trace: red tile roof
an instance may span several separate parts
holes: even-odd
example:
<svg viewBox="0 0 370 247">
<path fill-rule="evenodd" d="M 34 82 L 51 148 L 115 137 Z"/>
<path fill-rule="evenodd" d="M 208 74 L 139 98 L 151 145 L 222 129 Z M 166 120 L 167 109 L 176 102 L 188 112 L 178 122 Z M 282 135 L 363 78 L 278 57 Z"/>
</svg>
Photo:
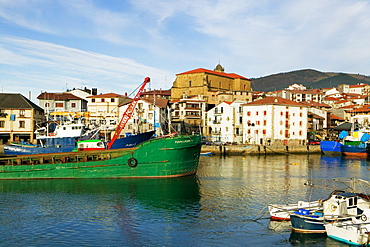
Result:
<svg viewBox="0 0 370 247">
<path fill-rule="evenodd" d="M 327 104 L 323 103 L 319 103 L 314 101 L 309 101 L 307 102 L 300 102 L 300 103 L 313 107 L 320 107 L 331 108 L 331 106 Z"/>
<path fill-rule="evenodd" d="M 279 97 L 266 97 L 266 98 L 247 103 L 243 105 L 282 105 L 299 106 L 308 106 L 301 103 L 287 99 L 286 99 Z"/>
<path fill-rule="evenodd" d="M 43 92 L 45 93 L 41 93 L 37 98 L 37 99 L 52 100 L 73 100 L 71 99 L 77 100 L 81 100 L 83 99 L 72 94 L 63 92 L 64 93 L 49 93 Z"/>
<path fill-rule="evenodd" d="M 114 93 L 105 93 L 107 94 L 103 94 L 90 96 L 86 97 L 88 98 L 123 98 L 121 97 L 128 98 L 125 96 Z"/>
<path fill-rule="evenodd" d="M 317 89 L 303 90 L 299 90 L 293 89 L 295 90 L 285 90 L 291 92 L 291 93 L 300 94 L 315 94 L 324 95 L 324 94 L 321 90 Z"/>
<path fill-rule="evenodd" d="M 361 84 L 359 85 L 351 85 L 348 87 L 353 88 L 358 88 L 367 86 L 367 84 Z"/>
<path fill-rule="evenodd" d="M 211 70 L 203 69 L 204 68 L 199 68 L 197 69 L 196 69 L 189 71 L 177 74 L 176 75 L 192 74 L 197 73 L 205 73 L 217 75 L 234 79 L 240 79 L 251 80 L 247 78 L 236 74 L 234 73 L 229 73 L 219 72 Z"/>
<path fill-rule="evenodd" d="M 333 120 L 340 120 L 344 121 L 345 119 L 339 117 L 333 114 L 330 114 L 330 119 Z"/>
</svg>

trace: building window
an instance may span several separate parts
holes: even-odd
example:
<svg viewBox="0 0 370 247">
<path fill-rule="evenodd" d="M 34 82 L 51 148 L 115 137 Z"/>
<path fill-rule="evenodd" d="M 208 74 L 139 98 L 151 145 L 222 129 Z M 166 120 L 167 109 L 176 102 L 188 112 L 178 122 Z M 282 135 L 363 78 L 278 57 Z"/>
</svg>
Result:
<svg viewBox="0 0 370 247">
<path fill-rule="evenodd" d="M 259 113 L 259 112 L 257 110 L 256 115 L 257 117 Z"/>
<path fill-rule="evenodd" d="M 46 108 L 49 108 L 50 107 L 50 103 L 48 102 L 46 102 L 45 105 Z"/>
<path fill-rule="evenodd" d="M 102 97 L 101 102 L 105 102 L 105 98 L 103 98 Z"/>
<path fill-rule="evenodd" d="M 4 128 L 5 126 L 5 121 L 0 121 L 0 128 Z"/>
<path fill-rule="evenodd" d="M 266 116 L 267 115 L 267 111 L 264 111 L 264 116 Z"/>
<path fill-rule="evenodd" d="M 243 121 L 242 120 L 242 116 L 240 116 L 239 118 L 239 122 L 241 125 Z"/>
<path fill-rule="evenodd" d="M 302 121 L 301 122 L 300 120 L 299 125 L 302 126 Z"/>
<path fill-rule="evenodd" d="M 299 131 L 299 135 L 302 136 L 302 131 Z"/>
<path fill-rule="evenodd" d="M 112 103 L 115 102 L 115 98 L 111 98 L 111 101 Z"/>
<path fill-rule="evenodd" d="M 71 103 L 71 108 L 76 108 L 76 103 Z"/>
<path fill-rule="evenodd" d="M 265 136 L 266 134 L 266 130 L 264 128 L 263 133 Z"/>
<path fill-rule="evenodd" d="M 55 104 L 57 108 L 58 107 L 62 107 L 60 108 L 64 107 L 64 103 L 60 102 Z"/>
<path fill-rule="evenodd" d="M 226 132 L 228 132 L 228 127 L 224 128 L 226 129 Z"/>
<path fill-rule="evenodd" d="M 96 102 L 95 101 L 95 99 L 92 99 L 92 103 Z"/>
<path fill-rule="evenodd" d="M 25 121 L 19 121 L 19 128 L 25 128 Z"/>
<path fill-rule="evenodd" d="M 265 125 L 266 127 L 267 122 L 265 119 L 263 122 L 264 127 Z"/>
<path fill-rule="evenodd" d="M 20 117 L 25 117 L 25 110 L 21 110 L 19 111 L 20 113 Z"/>
<path fill-rule="evenodd" d="M 251 116 L 251 112 L 249 110 L 247 113 L 247 116 Z"/>
</svg>

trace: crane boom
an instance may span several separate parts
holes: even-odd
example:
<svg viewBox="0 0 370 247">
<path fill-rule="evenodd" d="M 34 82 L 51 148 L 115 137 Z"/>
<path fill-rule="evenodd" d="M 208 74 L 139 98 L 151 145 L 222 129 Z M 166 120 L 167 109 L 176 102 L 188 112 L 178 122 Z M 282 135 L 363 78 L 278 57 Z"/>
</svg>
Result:
<svg viewBox="0 0 370 247">
<path fill-rule="evenodd" d="M 148 77 L 146 77 L 143 83 L 139 89 L 137 93 L 133 99 L 128 106 L 121 119 L 112 138 L 112 140 L 108 143 L 107 148 L 108 149 L 110 149 L 124 128 L 128 121 L 131 117 L 133 113 L 137 103 L 140 98 L 140 96 L 145 87 L 148 82 L 150 82 L 150 78 Z"/>
</svg>

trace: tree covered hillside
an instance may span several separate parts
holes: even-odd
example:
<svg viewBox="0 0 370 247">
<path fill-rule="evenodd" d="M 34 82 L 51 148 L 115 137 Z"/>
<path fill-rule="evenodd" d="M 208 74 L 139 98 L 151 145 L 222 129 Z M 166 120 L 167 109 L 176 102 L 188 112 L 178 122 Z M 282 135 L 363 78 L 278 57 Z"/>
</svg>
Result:
<svg viewBox="0 0 370 247">
<path fill-rule="evenodd" d="M 341 84 L 355 85 L 361 83 L 370 84 L 370 77 L 357 74 L 335 73 L 327 73 L 314 70 L 310 69 L 305 69 L 289 72 L 281 73 L 255 79 L 252 79 L 252 87 L 254 91 L 271 91 L 280 90 L 286 88 L 290 85 L 295 83 L 304 85 L 308 88 L 329 88 L 336 87 Z"/>
</svg>

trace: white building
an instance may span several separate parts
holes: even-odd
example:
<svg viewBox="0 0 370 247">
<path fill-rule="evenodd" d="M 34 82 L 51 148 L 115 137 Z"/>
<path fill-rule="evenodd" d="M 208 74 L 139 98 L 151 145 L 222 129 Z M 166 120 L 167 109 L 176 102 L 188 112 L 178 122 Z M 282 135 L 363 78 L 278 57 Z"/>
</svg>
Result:
<svg viewBox="0 0 370 247">
<path fill-rule="evenodd" d="M 95 126 L 100 126 L 102 130 L 101 133 L 107 134 L 115 129 L 121 118 L 120 107 L 118 107 L 122 105 L 131 102 L 131 99 L 125 96 L 113 93 L 109 93 L 105 94 L 95 95 L 87 97 L 88 102 L 87 105 L 89 113 L 89 118 L 88 120 L 90 125 Z"/>
<path fill-rule="evenodd" d="M 140 99 L 137 103 L 135 110 L 131 118 L 128 123 L 123 132 L 129 132 L 134 134 L 146 132 L 152 130 L 156 130 L 155 134 L 158 136 L 169 133 L 168 127 L 168 123 L 169 119 L 167 106 L 169 101 L 168 99 L 151 99 Z M 120 112 L 122 116 L 129 105 L 127 104 L 120 106 Z"/>
<path fill-rule="evenodd" d="M 216 141 L 227 142 L 234 143 L 232 142 L 242 143 L 243 139 L 242 131 L 243 129 L 242 108 L 241 105 L 245 103 L 244 101 L 238 101 L 234 102 L 223 102 L 218 105 L 207 112 L 207 134 L 211 140 Z"/>
<path fill-rule="evenodd" d="M 205 101 L 202 95 L 187 98 L 185 97 L 181 99 L 173 100 L 171 103 L 171 116 L 172 126 L 176 129 L 174 130 L 180 132 L 184 131 L 189 133 L 194 132 L 198 132 L 204 126 L 205 120 L 205 115 L 202 113 L 205 113 L 206 105 Z"/>
<path fill-rule="evenodd" d="M 243 129 L 244 136 L 243 143 L 262 144 L 266 144 L 280 142 L 288 142 L 302 143 L 307 139 L 308 113 L 308 106 L 301 103 L 278 97 L 267 97 L 267 98 L 248 103 L 243 105 L 243 119 L 244 131 Z"/>
</svg>

